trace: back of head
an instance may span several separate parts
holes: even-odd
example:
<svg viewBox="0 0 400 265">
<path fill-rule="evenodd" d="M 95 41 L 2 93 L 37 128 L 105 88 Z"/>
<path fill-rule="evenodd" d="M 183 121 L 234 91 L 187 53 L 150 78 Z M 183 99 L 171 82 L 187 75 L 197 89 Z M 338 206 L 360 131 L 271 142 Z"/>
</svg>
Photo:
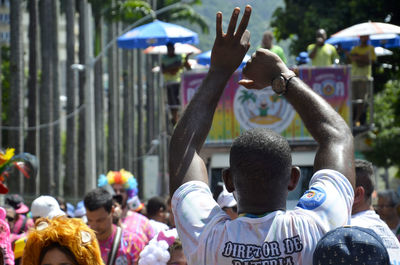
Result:
<svg viewBox="0 0 400 265">
<path fill-rule="evenodd" d="M 156 196 L 148 200 L 146 208 L 147 209 L 147 213 L 150 219 L 153 215 L 154 217 L 161 209 L 161 211 L 165 211 L 167 209 L 165 201 L 162 197 Z"/>
<path fill-rule="evenodd" d="M 381 239 L 373 230 L 354 226 L 355 227 L 341 227 L 330 231 L 319 240 L 313 255 L 313 265 L 343 264 L 362 265 L 376 265 L 374 264 L 386 265 L 390 265 L 389 255 Z"/>
<path fill-rule="evenodd" d="M 356 183 L 356 187 L 363 187 L 365 191 L 365 199 L 369 200 L 370 199 L 371 199 L 372 192 L 374 191 L 374 184 L 372 180 L 372 178 L 374 171 L 372 163 L 368 161 L 359 159 L 356 159 L 355 161 Z"/>
<path fill-rule="evenodd" d="M 85 195 L 84 200 L 84 204 L 87 210 L 92 211 L 94 211 L 103 207 L 108 213 L 110 213 L 113 205 L 113 200 L 112 196 L 109 192 L 102 188 L 96 188 Z"/>
<path fill-rule="evenodd" d="M 45 252 L 56 247 L 65 253 L 71 253 L 73 256 L 73 260 L 79 265 L 102 265 L 103 263 L 101 258 L 99 246 L 95 234 L 82 220 L 74 218 L 58 217 L 51 219 L 41 218 L 36 221 L 35 228 L 29 231 L 22 259 L 22 264 L 27 265 L 39 265 L 45 254 Z"/>
<path fill-rule="evenodd" d="M 287 188 L 291 172 L 292 163 L 290 146 L 285 138 L 269 129 L 262 129 L 259 128 L 246 131 L 233 142 L 230 152 L 230 168 L 233 179 L 236 192 L 240 195 L 240 201 L 245 197 L 248 202 L 263 203 L 262 201 L 270 201 L 273 199 L 285 200 L 287 198 L 282 194 L 287 194 Z M 269 194 L 269 196 L 259 196 L 262 198 L 256 198 L 255 194 Z"/>
<path fill-rule="evenodd" d="M 396 191 L 390 189 L 388 190 L 379 191 L 378 194 L 378 198 L 382 198 L 386 199 L 388 203 L 392 204 L 393 206 L 397 206 L 400 202 L 400 197 Z"/>
</svg>

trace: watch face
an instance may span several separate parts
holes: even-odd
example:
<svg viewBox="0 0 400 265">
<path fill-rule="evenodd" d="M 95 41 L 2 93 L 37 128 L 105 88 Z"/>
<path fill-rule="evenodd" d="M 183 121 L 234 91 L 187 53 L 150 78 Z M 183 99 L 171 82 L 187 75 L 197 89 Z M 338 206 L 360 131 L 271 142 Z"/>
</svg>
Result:
<svg viewBox="0 0 400 265">
<path fill-rule="evenodd" d="M 280 77 L 275 78 L 272 83 L 272 88 L 276 94 L 282 94 L 285 90 L 285 80 L 282 76 L 278 76 Z"/>
</svg>

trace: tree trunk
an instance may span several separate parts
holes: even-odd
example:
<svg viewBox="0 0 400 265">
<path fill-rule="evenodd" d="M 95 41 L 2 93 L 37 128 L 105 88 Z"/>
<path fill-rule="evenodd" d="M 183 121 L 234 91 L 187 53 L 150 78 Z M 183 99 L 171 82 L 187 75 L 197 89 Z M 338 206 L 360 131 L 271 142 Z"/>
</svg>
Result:
<svg viewBox="0 0 400 265">
<path fill-rule="evenodd" d="M 53 74 L 52 78 L 53 88 L 53 121 L 60 120 L 60 97 L 59 74 L 59 66 L 58 43 L 58 37 L 59 5 L 59 1 L 51 1 L 52 5 L 52 22 L 51 26 L 52 34 L 52 60 Z M 54 168 L 55 192 L 53 195 L 59 195 L 61 191 L 61 182 L 62 177 L 61 170 L 61 140 L 60 123 L 54 123 L 53 142 L 54 148 L 53 152 L 54 158 Z"/>
<path fill-rule="evenodd" d="M 95 100 L 95 119 L 96 145 L 97 152 L 96 153 L 96 168 L 96 175 L 104 174 L 106 170 L 105 157 L 105 149 L 104 145 L 105 141 L 104 124 L 104 97 L 103 74 L 103 58 L 101 58 L 95 63 L 94 70 L 94 78 Z M 103 47 L 103 26 L 104 21 L 101 16 L 95 16 L 95 57 L 102 51 Z"/>
<path fill-rule="evenodd" d="M 15 148 L 16 153 L 23 152 L 23 132 L 22 128 L 23 124 L 23 113 L 24 109 L 23 98 L 23 57 L 22 34 L 21 24 L 22 20 L 21 0 L 14 0 L 10 2 L 10 73 L 11 77 L 10 84 L 10 103 L 9 112 L 10 126 L 19 127 L 19 128 L 9 133 L 9 146 Z M 12 178 L 9 179 L 9 187 L 11 192 L 23 193 L 23 179 L 21 174 L 18 174 L 18 177 Z"/>
<path fill-rule="evenodd" d="M 137 69 L 138 73 L 137 75 L 138 85 L 137 89 L 138 107 L 137 114 L 138 112 L 138 122 L 137 145 L 137 154 L 138 164 L 137 175 L 139 187 L 143 187 L 143 157 L 144 151 L 143 153 L 143 148 L 145 144 L 144 140 L 143 111 L 143 95 L 142 72 L 142 52 L 139 48 L 137 51 Z M 143 197 L 143 188 L 139 188 L 139 197 Z"/>
<path fill-rule="evenodd" d="M 40 125 L 49 124 L 52 120 L 53 101 L 52 84 L 53 71 L 52 58 L 52 31 L 50 25 L 53 23 L 52 18 L 52 0 L 40 0 L 39 5 L 40 28 L 41 32 L 40 36 L 41 42 L 42 70 L 41 76 L 40 97 Z M 55 185 L 54 180 L 53 139 L 53 126 L 45 126 L 40 129 L 40 190 L 40 194 L 54 194 L 54 189 Z"/>
<path fill-rule="evenodd" d="M 153 56 L 151 55 L 146 55 L 146 93 L 147 91 L 146 101 L 147 133 L 146 135 L 147 149 L 151 147 L 151 143 L 154 138 L 155 138 L 154 129 L 154 106 L 155 108 L 154 99 L 154 75 L 152 71 L 153 65 Z"/>
<path fill-rule="evenodd" d="M 27 113 L 28 119 L 28 127 L 34 127 L 38 125 L 38 72 L 37 70 L 38 66 L 37 57 L 38 49 L 37 45 L 38 29 L 38 8 L 36 0 L 28 0 L 29 18 L 29 27 L 28 31 L 29 43 L 29 65 L 28 88 L 28 109 Z M 26 152 L 36 155 L 40 154 L 39 153 L 38 137 L 39 133 L 38 129 L 30 129 L 27 133 L 27 137 L 25 147 Z M 25 180 L 25 194 L 33 196 L 37 194 L 36 179 L 34 178 L 30 178 Z"/>
<path fill-rule="evenodd" d="M 79 175 L 78 184 L 78 191 L 80 197 L 84 196 L 85 192 L 85 163 L 86 159 L 84 150 L 81 150 L 86 146 L 85 141 L 86 141 L 85 136 L 85 111 L 80 111 L 79 118 L 78 141 L 78 145 L 81 149 L 78 152 L 78 177 Z M 87 17 L 85 12 L 87 4 L 87 0 L 79 0 L 79 60 L 80 64 L 86 65 L 86 45 L 85 26 Z M 82 106 L 85 102 L 84 91 L 86 84 L 86 74 L 84 70 L 79 73 L 79 105 Z"/>
<path fill-rule="evenodd" d="M 67 100 L 66 111 L 68 115 L 74 112 L 76 108 L 77 86 L 77 75 L 71 67 L 71 65 L 75 63 L 75 36 L 74 32 L 75 20 L 75 0 L 67 0 L 66 9 L 66 34 L 67 48 L 66 71 L 66 90 Z M 77 147 L 76 116 L 72 115 L 67 119 L 66 130 L 66 144 L 65 167 L 64 192 L 66 199 L 73 199 L 78 198 L 78 182 L 77 175 L 78 177 L 77 164 Z"/>
<path fill-rule="evenodd" d="M 130 168 L 132 171 L 130 172 L 137 172 L 136 164 L 136 147 L 135 142 L 136 144 L 135 123 L 136 125 L 135 118 L 136 113 L 135 90 L 135 56 L 136 58 L 134 49 L 129 51 L 130 57 L 128 68 L 128 75 L 130 86 L 130 92 L 131 98 L 130 103 L 131 101 L 130 108 L 131 116 L 130 123 L 130 134 L 129 136 L 131 140 L 131 144 L 130 149 L 132 159 L 130 163 Z"/>
<path fill-rule="evenodd" d="M 128 50 L 125 50 L 121 53 L 123 54 L 122 63 L 124 71 L 123 72 L 123 115 L 122 130 L 123 134 L 122 135 L 123 143 L 122 147 L 123 151 L 122 160 L 122 167 L 128 170 L 131 170 L 130 163 L 132 160 L 130 149 L 131 149 L 131 143 L 132 139 L 130 137 L 130 123 L 131 117 L 130 106 L 132 106 L 130 93 L 131 89 L 130 84 L 128 73 L 130 54 Z"/>
<path fill-rule="evenodd" d="M 109 75 L 109 106 L 108 129 L 109 133 L 108 140 L 108 164 L 109 170 L 119 170 L 119 164 L 118 166 L 119 156 L 119 145 L 118 136 L 119 132 L 118 128 L 119 114 L 118 109 L 119 101 L 118 78 L 117 74 L 118 62 L 117 48 L 114 44 L 110 50 Z M 110 26 L 109 38 L 111 41 L 116 34 L 116 23 L 112 23 Z"/>
</svg>

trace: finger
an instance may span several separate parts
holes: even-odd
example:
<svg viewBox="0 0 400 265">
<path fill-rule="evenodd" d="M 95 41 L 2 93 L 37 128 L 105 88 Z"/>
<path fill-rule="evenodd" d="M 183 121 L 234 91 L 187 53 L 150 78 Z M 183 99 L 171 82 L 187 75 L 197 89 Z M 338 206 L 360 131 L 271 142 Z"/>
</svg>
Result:
<svg viewBox="0 0 400 265">
<path fill-rule="evenodd" d="M 246 48 L 246 53 L 250 47 L 250 32 L 247 30 L 246 29 L 242 36 L 240 40 L 240 44 Z"/>
<path fill-rule="evenodd" d="M 221 38 L 223 34 L 222 31 L 222 14 L 223 13 L 219 12 L 216 15 L 216 38 Z"/>
<path fill-rule="evenodd" d="M 247 79 L 243 79 L 238 82 L 239 84 L 240 85 L 241 85 L 248 89 L 255 89 L 257 88 L 255 82 L 252 80 Z"/>
<path fill-rule="evenodd" d="M 245 9 L 245 11 L 240 23 L 238 29 L 236 33 L 237 38 L 241 38 L 243 33 L 246 31 L 250 17 L 252 9 L 250 5 L 247 5 Z"/>
<path fill-rule="evenodd" d="M 240 12 L 240 8 L 238 7 L 236 7 L 233 11 L 229 24 L 227 32 L 227 36 L 232 37 L 234 34 L 238 18 Z"/>
</svg>

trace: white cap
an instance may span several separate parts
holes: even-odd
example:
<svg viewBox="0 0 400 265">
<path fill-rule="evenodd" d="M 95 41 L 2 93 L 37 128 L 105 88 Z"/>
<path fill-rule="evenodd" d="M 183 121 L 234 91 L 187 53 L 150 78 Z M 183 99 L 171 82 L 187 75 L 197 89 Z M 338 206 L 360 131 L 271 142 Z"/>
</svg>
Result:
<svg viewBox="0 0 400 265">
<path fill-rule="evenodd" d="M 223 189 L 219 196 L 218 195 L 217 202 L 221 208 L 228 207 L 233 207 L 237 205 L 237 203 L 232 193 L 229 193 L 226 189 L 225 185 L 223 185 Z"/>
<path fill-rule="evenodd" d="M 40 196 L 33 201 L 31 207 L 31 212 L 33 217 L 43 217 L 52 218 L 58 216 L 64 216 L 65 214 L 60 208 L 59 204 L 56 199 L 50 196 Z"/>
</svg>

